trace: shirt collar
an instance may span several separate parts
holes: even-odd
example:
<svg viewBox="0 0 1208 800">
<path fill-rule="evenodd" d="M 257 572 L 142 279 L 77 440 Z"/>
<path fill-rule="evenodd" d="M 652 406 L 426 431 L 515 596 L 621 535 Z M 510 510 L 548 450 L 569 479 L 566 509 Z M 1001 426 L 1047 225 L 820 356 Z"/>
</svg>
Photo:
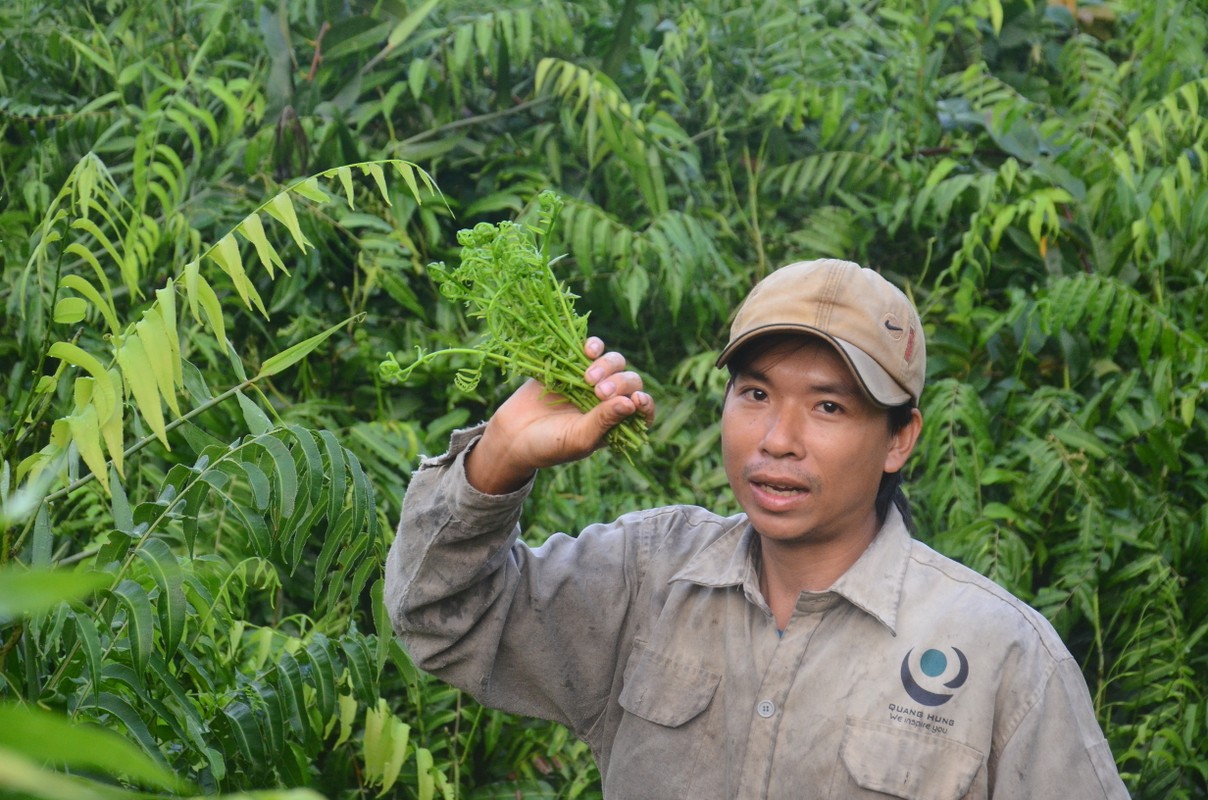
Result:
<svg viewBox="0 0 1208 800">
<path fill-rule="evenodd" d="M 681 580 L 716 588 L 744 585 L 753 575 L 754 565 L 751 555 L 755 531 L 740 514 L 740 524 L 734 525 L 687 561 L 671 580 Z"/>
<path fill-rule="evenodd" d="M 902 590 L 911 548 L 911 538 L 899 511 L 891 504 L 885 523 L 863 554 L 831 587 L 831 591 L 841 595 L 854 605 L 877 619 L 895 635 Z"/>
<path fill-rule="evenodd" d="M 911 537 L 897 508 L 891 505 L 885 523 L 861 556 L 829 589 L 879 621 L 895 635 L 902 588 L 909 559 Z M 715 588 L 741 586 L 749 596 L 759 594 L 756 562 L 752 545 L 757 535 L 748 523 L 734 526 L 691 558 L 672 578 Z"/>
</svg>

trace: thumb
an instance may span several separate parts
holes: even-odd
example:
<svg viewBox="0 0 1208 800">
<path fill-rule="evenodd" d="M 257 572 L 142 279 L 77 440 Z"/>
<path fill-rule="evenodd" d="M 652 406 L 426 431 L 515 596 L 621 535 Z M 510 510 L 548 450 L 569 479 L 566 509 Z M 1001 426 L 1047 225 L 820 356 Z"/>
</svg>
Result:
<svg viewBox="0 0 1208 800">
<path fill-rule="evenodd" d="M 602 402 L 588 414 L 598 432 L 601 442 L 610 431 L 629 417 L 636 413 L 638 409 L 636 404 L 630 396 L 616 396 Z"/>
</svg>

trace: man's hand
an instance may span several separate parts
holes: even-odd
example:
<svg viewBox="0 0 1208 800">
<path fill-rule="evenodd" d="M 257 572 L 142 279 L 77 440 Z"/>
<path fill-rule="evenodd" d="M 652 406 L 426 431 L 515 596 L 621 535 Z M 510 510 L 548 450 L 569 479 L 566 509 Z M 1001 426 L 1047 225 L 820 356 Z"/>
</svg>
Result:
<svg viewBox="0 0 1208 800">
<path fill-rule="evenodd" d="M 625 358 L 617 352 L 605 352 L 604 342 L 596 337 L 589 337 L 583 350 L 593 361 L 583 376 L 602 402 L 585 415 L 559 395 L 547 392 L 536 380 L 528 380 L 492 416 L 480 440 L 466 459 L 467 480 L 479 491 L 490 494 L 509 493 L 524 485 L 536 469 L 582 459 L 602 446 L 609 431 L 628 417 L 640 412 L 651 425 L 655 415 L 654 401 L 643 389 L 639 374 L 627 369 Z"/>
</svg>

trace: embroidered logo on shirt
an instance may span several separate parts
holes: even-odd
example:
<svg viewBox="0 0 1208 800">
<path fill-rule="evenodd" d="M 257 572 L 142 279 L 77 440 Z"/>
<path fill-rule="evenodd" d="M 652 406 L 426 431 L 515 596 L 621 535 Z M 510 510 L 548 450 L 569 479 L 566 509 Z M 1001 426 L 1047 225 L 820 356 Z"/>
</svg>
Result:
<svg viewBox="0 0 1208 800">
<path fill-rule="evenodd" d="M 967 680 L 969 675 L 969 663 L 961 649 L 953 647 L 949 650 L 955 657 L 939 649 L 929 648 L 916 656 L 914 647 L 906 653 L 901 664 L 901 678 L 904 689 L 914 701 L 922 705 L 934 707 L 945 704 Z"/>
</svg>

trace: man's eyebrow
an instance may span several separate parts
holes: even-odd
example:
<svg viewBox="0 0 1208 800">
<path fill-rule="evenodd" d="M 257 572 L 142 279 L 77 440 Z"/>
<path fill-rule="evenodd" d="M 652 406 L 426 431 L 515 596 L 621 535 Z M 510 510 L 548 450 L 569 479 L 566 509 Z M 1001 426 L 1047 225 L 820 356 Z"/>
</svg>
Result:
<svg viewBox="0 0 1208 800">
<path fill-rule="evenodd" d="M 820 383 L 812 384 L 809 388 L 811 392 L 823 394 L 830 394 L 846 398 L 862 396 L 862 393 L 854 380 L 835 383 Z M 734 381 L 749 380 L 761 383 L 771 383 L 768 375 L 761 370 L 753 368 L 745 368 L 735 372 Z"/>
<path fill-rule="evenodd" d="M 748 367 L 743 368 L 735 371 L 734 380 L 752 380 L 765 383 L 769 381 L 768 376 L 763 371 Z"/>
</svg>

